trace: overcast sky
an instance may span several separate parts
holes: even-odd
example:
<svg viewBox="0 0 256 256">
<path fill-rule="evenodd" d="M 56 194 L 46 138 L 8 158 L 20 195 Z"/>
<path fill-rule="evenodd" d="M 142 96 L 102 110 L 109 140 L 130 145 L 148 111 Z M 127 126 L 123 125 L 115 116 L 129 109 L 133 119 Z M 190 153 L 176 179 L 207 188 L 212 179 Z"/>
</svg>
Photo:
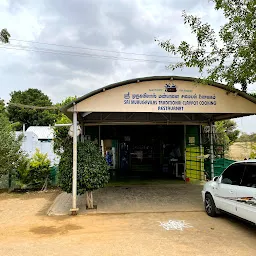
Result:
<svg viewBox="0 0 256 256">
<path fill-rule="evenodd" d="M 177 58 L 171 58 L 155 43 L 154 38 L 171 39 L 178 44 L 182 39 L 194 43 L 195 39 L 191 35 L 189 30 L 183 23 L 182 10 L 198 15 L 213 25 L 217 29 L 223 24 L 224 20 L 222 13 L 215 11 L 212 4 L 205 0 L 78 0 L 0 0 L 0 29 L 7 28 L 11 35 L 11 44 L 0 48 L 0 98 L 8 101 L 10 92 L 17 90 L 24 90 L 28 88 L 38 88 L 48 95 L 55 103 L 61 101 L 68 96 L 81 96 L 95 89 L 111 83 L 133 78 L 146 76 L 167 75 L 198 76 L 196 69 L 190 69 L 171 71 L 166 68 L 168 63 L 177 61 Z M 238 127 L 245 132 L 255 132 L 256 122 L 256 116 L 237 119 Z M 46 44 L 36 44 L 23 41 L 41 42 Z M 16 49 L 9 50 L 5 47 L 15 47 Z M 65 46 L 55 46 L 51 44 L 63 45 Z M 17 50 L 22 48 L 30 50 Z M 139 59 L 148 61 L 137 61 Z"/>
</svg>

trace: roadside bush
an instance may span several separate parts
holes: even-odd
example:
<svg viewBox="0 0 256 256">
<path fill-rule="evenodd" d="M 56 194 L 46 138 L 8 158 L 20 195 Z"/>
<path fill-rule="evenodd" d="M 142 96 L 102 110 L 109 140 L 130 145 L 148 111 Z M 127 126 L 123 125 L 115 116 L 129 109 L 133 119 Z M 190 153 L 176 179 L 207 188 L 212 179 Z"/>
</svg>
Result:
<svg viewBox="0 0 256 256">
<path fill-rule="evenodd" d="M 104 158 L 99 151 L 96 145 L 89 141 L 83 143 L 79 142 L 77 146 L 78 146 L 78 153 L 77 157 L 78 161 L 77 166 L 77 193 L 80 195 L 86 193 L 86 199 L 88 208 L 93 208 L 93 200 L 92 191 L 104 187 L 108 182 L 110 177 L 109 172 L 109 167 L 106 162 Z M 59 184 L 62 190 L 63 190 L 71 194 L 72 190 L 72 178 L 73 156 L 73 148 L 69 146 L 62 154 L 61 159 L 59 165 Z"/>
<path fill-rule="evenodd" d="M 26 188 L 29 183 L 28 174 L 29 176 L 29 163 L 30 159 L 26 157 L 24 157 L 22 162 L 20 162 L 19 167 L 18 165 L 15 175 L 16 173 L 16 185 L 21 188 Z"/>
<path fill-rule="evenodd" d="M 251 145 L 251 149 L 250 158 L 252 159 L 256 159 L 256 144 L 255 143 Z"/>
<path fill-rule="evenodd" d="M 45 154 L 41 153 L 37 148 L 36 151 L 34 155 L 33 155 L 31 159 L 24 159 L 24 160 L 17 169 L 17 176 L 19 185 L 23 188 L 31 187 L 32 186 L 37 188 L 41 186 L 43 190 L 47 188 L 48 179 L 50 174 L 50 161 L 48 158 L 47 154 Z"/>
<path fill-rule="evenodd" d="M 0 176 L 2 175 L 6 175 L 13 170 L 15 170 L 20 164 L 23 160 L 24 156 L 24 154 L 21 149 L 22 136 L 18 136 L 18 138 L 16 138 L 12 125 L 9 121 L 6 115 L 2 113 L 0 113 Z"/>
</svg>

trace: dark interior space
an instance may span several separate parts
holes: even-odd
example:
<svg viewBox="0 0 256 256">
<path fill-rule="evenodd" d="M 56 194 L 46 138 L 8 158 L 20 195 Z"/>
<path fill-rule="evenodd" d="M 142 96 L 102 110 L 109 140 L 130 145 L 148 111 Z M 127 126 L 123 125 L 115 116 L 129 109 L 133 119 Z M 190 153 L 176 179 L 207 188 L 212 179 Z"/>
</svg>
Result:
<svg viewBox="0 0 256 256">
<path fill-rule="evenodd" d="M 146 179 L 155 178 L 181 178 L 184 168 L 184 163 L 185 159 L 184 152 L 184 125 L 174 125 L 170 126 L 164 125 L 125 125 L 115 126 L 105 125 L 107 126 L 88 127 L 87 134 L 91 132 L 92 139 L 101 143 L 101 149 L 103 154 L 110 166 L 113 178 L 120 178 L 125 177 Z"/>
</svg>

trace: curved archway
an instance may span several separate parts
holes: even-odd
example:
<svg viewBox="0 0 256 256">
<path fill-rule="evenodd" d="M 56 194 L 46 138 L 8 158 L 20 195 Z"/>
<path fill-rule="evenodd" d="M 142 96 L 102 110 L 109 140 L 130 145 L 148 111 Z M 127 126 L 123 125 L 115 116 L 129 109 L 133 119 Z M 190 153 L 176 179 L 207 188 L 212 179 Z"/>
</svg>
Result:
<svg viewBox="0 0 256 256">
<path fill-rule="evenodd" d="M 63 108 L 63 111 L 70 116 L 74 109 L 72 105 L 75 105 L 80 119 L 84 119 L 85 122 L 90 123 L 94 120 L 98 123 L 103 123 L 110 121 L 110 115 L 113 122 L 124 121 L 128 122 L 137 121 L 142 121 L 141 117 L 146 118 L 146 113 L 148 113 L 147 118 L 148 121 L 160 121 L 160 119 L 165 122 L 188 121 L 200 122 L 212 120 L 220 120 L 256 114 L 256 99 L 245 93 L 238 90 L 230 94 L 225 85 L 217 83 L 210 85 L 204 85 L 196 82 L 196 78 L 186 77 L 168 76 L 159 76 L 157 77 L 151 77 L 137 78 L 108 85 L 87 94 L 79 98 L 74 102 Z M 129 116 L 124 116 L 126 112 Z M 184 118 L 177 118 L 182 116 Z"/>
</svg>

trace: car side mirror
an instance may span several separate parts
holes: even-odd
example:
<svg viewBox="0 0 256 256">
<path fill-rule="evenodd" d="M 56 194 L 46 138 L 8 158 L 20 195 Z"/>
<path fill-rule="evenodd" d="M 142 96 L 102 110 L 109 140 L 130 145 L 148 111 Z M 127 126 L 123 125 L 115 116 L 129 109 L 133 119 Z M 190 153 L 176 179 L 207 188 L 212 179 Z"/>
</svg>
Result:
<svg viewBox="0 0 256 256">
<path fill-rule="evenodd" d="M 215 176 L 213 179 L 213 181 L 217 181 L 219 177 L 220 176 Z"/>
</svg>

